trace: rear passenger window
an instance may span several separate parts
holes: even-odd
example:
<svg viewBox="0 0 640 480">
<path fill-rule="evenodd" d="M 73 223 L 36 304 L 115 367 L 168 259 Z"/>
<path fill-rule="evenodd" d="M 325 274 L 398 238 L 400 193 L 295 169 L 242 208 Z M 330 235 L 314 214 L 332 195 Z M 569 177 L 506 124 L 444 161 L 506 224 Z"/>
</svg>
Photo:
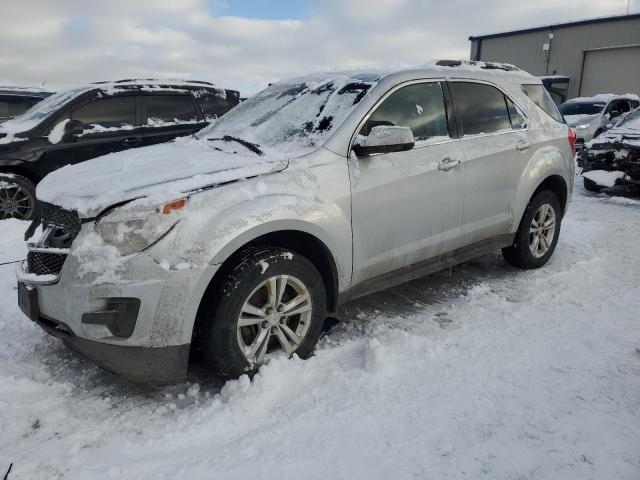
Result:
<svg viewBox="0 0 640 480">
<path fill-rule="evenodd" d="M 431 138 L 448 137 L 447 119 L 442 89 L 440 82 L 431 82 L 409 85 L 401 88 L 389 95 L 369 118 L 359 133 L 367 137 L 373 127 L 383 125 L 410 127 L 416 141 L 423 141 Z"/>
<path fill-rule="evenodd" d="M 194 103 L 190 95 L 156 95 L 152 96 L 142 96 L 145 107 L 146 119 L 146 125 L 157 126 L 168 123 L 176 123 L 197 121 L 197 116 Z"/>
<path fill-rule="evenodd" d="M 541 84 L 523 84 L 521 87 L 523 92 L 538 106 L 547 114 L 560 123 L 565 123 L 561 114 L 546 88 Z"/>
<path fill-rule="evenodd" d="M 526 127 L 526 120 L 517 107 L 509 98 L 505 96 L 506 101 L 512 129 L 521 129 Z"/>
<path fill-rule="evenodd" d="M 71 119 L 78 120 L 85 124 L 96 124 L 107 128 L 127 126 L 136 124 L 136 114 L 135 97 L 131 96 L 125 97 L 115 97 L 98 99 L 73 110 L 70 115 Z"/>
<path fill-rule="evenodd" d="M 217 118 L 223 115 L 231 108 L 227 99 L 222 96 L 214 94 L 210 92 L 195 94 L 198 103 L 203 112 L 205 119 L 210 120 Z"/>
<path fill-rule="evenodd" d="M 463 135 L 471 135 L 496 132 L 502 130 L 507 130 L 511 128 L 511 122 L 505 96 L 501 91 L 491 86 L 478 83 L 452 82 L 450 85 L 452 93 L 456 115 L 462 125 Z"/>
</svg>

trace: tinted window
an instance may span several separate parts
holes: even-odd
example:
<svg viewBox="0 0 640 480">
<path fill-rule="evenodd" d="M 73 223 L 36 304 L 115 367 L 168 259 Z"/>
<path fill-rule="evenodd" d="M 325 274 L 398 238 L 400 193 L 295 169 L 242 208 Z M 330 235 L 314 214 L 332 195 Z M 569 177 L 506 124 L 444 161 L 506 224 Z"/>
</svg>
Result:
<svg viewBox="0 0 640 480">
<path fill-rule="evenodd" d="M 556 105 L 553 101 L 545 87 L 541 84 L 522 84 L 522 89 L 527 96 L 546 113 L 557 121 L 563 123 L 565 123 Z"/>
<path fill-rule="evenodd" d="M 39 98 L 12 96 L 0 96 L 0 117 L 11 117 L 19 115 L 40 101 Z"/>
<path fill-rule="evenodd" d="M 131 96 L 127 97 L 115 97 L 98 99 L 73 110 L 70 117 L 71 119 L 78 120 L 86 124 L 97 124 L 106 127 L 118 127 L 136 124 L 136 115 L 135 98 Z"/>
<path fill-rule="evenodd" d="M 202 93 L 196 94 L 197 101 L 206 119 L 214 119 L 221 116 L 228 111 L 231 107 L 227 99 L 222 96 L 216 95 L 208 90 Z"/>
<path fill-rule="evenodd" d="M 631 108 L 634 109 L 639 107 L 640 105 L 640 101 L 636 100 L 630 100 Z"/>
<path fill-rule="evenodd" d="M 456 115 L 462 125 L 463 135 L 470 135 L 495 132 L 502 130 L 507 130 L 511 128 L 511 123 L 504 94 L 492 86 L 476 83 L 452 82 L 451 87 Z"/>
<path fill-rule="evenodd" d="M 566 116 L 577 115 L 594 115 L 599 113 L 605 108 L 605 104 L 600 102 L 596 103 L 588 102 L 574 102 L 570 101 L 561 105 L 559 109 L 562 114 Z"/>
<path fill-rule="evenodd" d="M 526 120 L 520 111 L 516 106 L 509 98 L 505 96 L 506 101 L 509 115 L 512 129 L 517 129 L 526 128 Z"/>
<path fill-rule="evenodd" d="M 153 125 L 169 122 L 173 123 L 195 121 L 197 117 L 194 103 L 189 95 L 157 95 L 153 96 L 147 96 L 143 97 L 146 108 L 146 124 Z"/>
<path fill-rule="evenodd" d="M 630 107 L 628 101 L 623 99 L 618 100 L 613 100 L 607 108 L 607 113 L 615 112 L 622 113 L 626 113 L 630 111 Z"/>
<path fill-rule="evenodd" d="M 386 125 L 410 127 L 416 141 L 420 141 L 435 137 L 448 137 L 447 120 L 442 89 L 440 83 L 432 82 L 409 85 L 401 88 L 390 95 L 376 110 L 367 121 L 360 132 L 361 135 L 368 135 L 372 127 L 380 125 Z"/>
</svg>

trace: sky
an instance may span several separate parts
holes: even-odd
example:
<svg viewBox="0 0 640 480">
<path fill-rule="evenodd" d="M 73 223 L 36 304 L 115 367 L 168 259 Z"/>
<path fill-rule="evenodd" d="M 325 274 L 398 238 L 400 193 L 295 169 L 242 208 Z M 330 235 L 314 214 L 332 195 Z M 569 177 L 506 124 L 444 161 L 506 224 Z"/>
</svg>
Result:
<svg viewBox="0 0 640 480">
<path fill-rule="evenodd" d="M 220 86 L 240 90 L 244 96 L 253 94 L 277 79 L 313 72 L 380 64 L 419 65 L 433 58 L 469 58 L 469 35 L 497 32 L 601 16 L 624 14 L 628 0 L 539 0 L 535 1 L 487 0 L 480 2 L 456 0 L 157 0 L 21 0 L 4 2 L 0 19 L 0 85 L 41 86 L 57 90 L 96 81 L 130 78 L 181 78 L 210 81 Z M 631 0 L 631 13 L 640 11 L 640 0 Z"/>
</svg>

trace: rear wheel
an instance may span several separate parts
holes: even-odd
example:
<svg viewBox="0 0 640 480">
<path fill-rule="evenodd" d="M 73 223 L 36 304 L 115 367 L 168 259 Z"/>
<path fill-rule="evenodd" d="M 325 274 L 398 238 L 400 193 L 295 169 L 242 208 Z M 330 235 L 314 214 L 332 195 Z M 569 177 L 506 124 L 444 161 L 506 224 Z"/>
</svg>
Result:
<svg viewBox="0 0 640 480">
<path fill-rule="evenodd" d="M 503 255 L 507 262 L 519 268 L 528 269 L 538 268 L 546 264 L 554 252 L 560 232 L 562 213 L 560 203 L 556 195 L 550 191 L 541 191 L 532 198 L 525 211 L 515 238 L 513 245 L 502 250 Z"/>
<path fill-rule="evenodd" d="M 235 266 L 223 279 L 216 292 L 210 299 L 204 312 L 205 317 L 200 339 L 205 357 L 223 374 L 234 378 L 254 370 L 274 357 L 297 355 L 304 359 L 310 356 L 320 335 L 326 312 L 326 295 L 322 277 L 311 262 L 297 253 L 278 248 L 253 249 L 242 257 Z"/>
<path fill-rule="evenodd" d="M 36 205 L 35 186 L 31 181 L 24 177 L 11 174 L 0 174 L 0 220 L 15 218 L 22 220 L 29 220 L 33 219 L 36 213 Z"/>
</svg>

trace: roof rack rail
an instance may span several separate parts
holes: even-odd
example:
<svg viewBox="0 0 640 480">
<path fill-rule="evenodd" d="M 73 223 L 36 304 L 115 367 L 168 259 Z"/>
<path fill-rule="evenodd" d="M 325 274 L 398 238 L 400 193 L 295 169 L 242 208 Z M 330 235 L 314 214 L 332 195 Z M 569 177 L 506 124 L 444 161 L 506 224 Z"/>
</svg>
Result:
<svg viewBox="0 0 640 480">
<path fill-rule="evenodd" d="M 178 84 L 176 83 L 195 84 L 208 85 L 212 86 L 214 85 L 210 82 L 198 80 L 187 80 L 169 79 L 147 78 L 140 79 L 138 78 L 133 78 L 129 79 L 123 79 L 111 81 L 105 81 L 93 82 L 94 85 L 107 84 L 137 83 L 149 83 L 151 82 L 161 84 Z"/>
<path fill-rule="evenodd" d="M 445 60 L 439 60 L 435 65 L 441 66 L 454 67 L 458 67 L 464 65 L 468 65 L 477 66 L 484 69 L 497 69 L 507 71 L 519 71 L 520 69 L 512 65 L 508 64 L 493 62 L 480 62 L 476 61 L 456 60 Z"/>
</svg>

